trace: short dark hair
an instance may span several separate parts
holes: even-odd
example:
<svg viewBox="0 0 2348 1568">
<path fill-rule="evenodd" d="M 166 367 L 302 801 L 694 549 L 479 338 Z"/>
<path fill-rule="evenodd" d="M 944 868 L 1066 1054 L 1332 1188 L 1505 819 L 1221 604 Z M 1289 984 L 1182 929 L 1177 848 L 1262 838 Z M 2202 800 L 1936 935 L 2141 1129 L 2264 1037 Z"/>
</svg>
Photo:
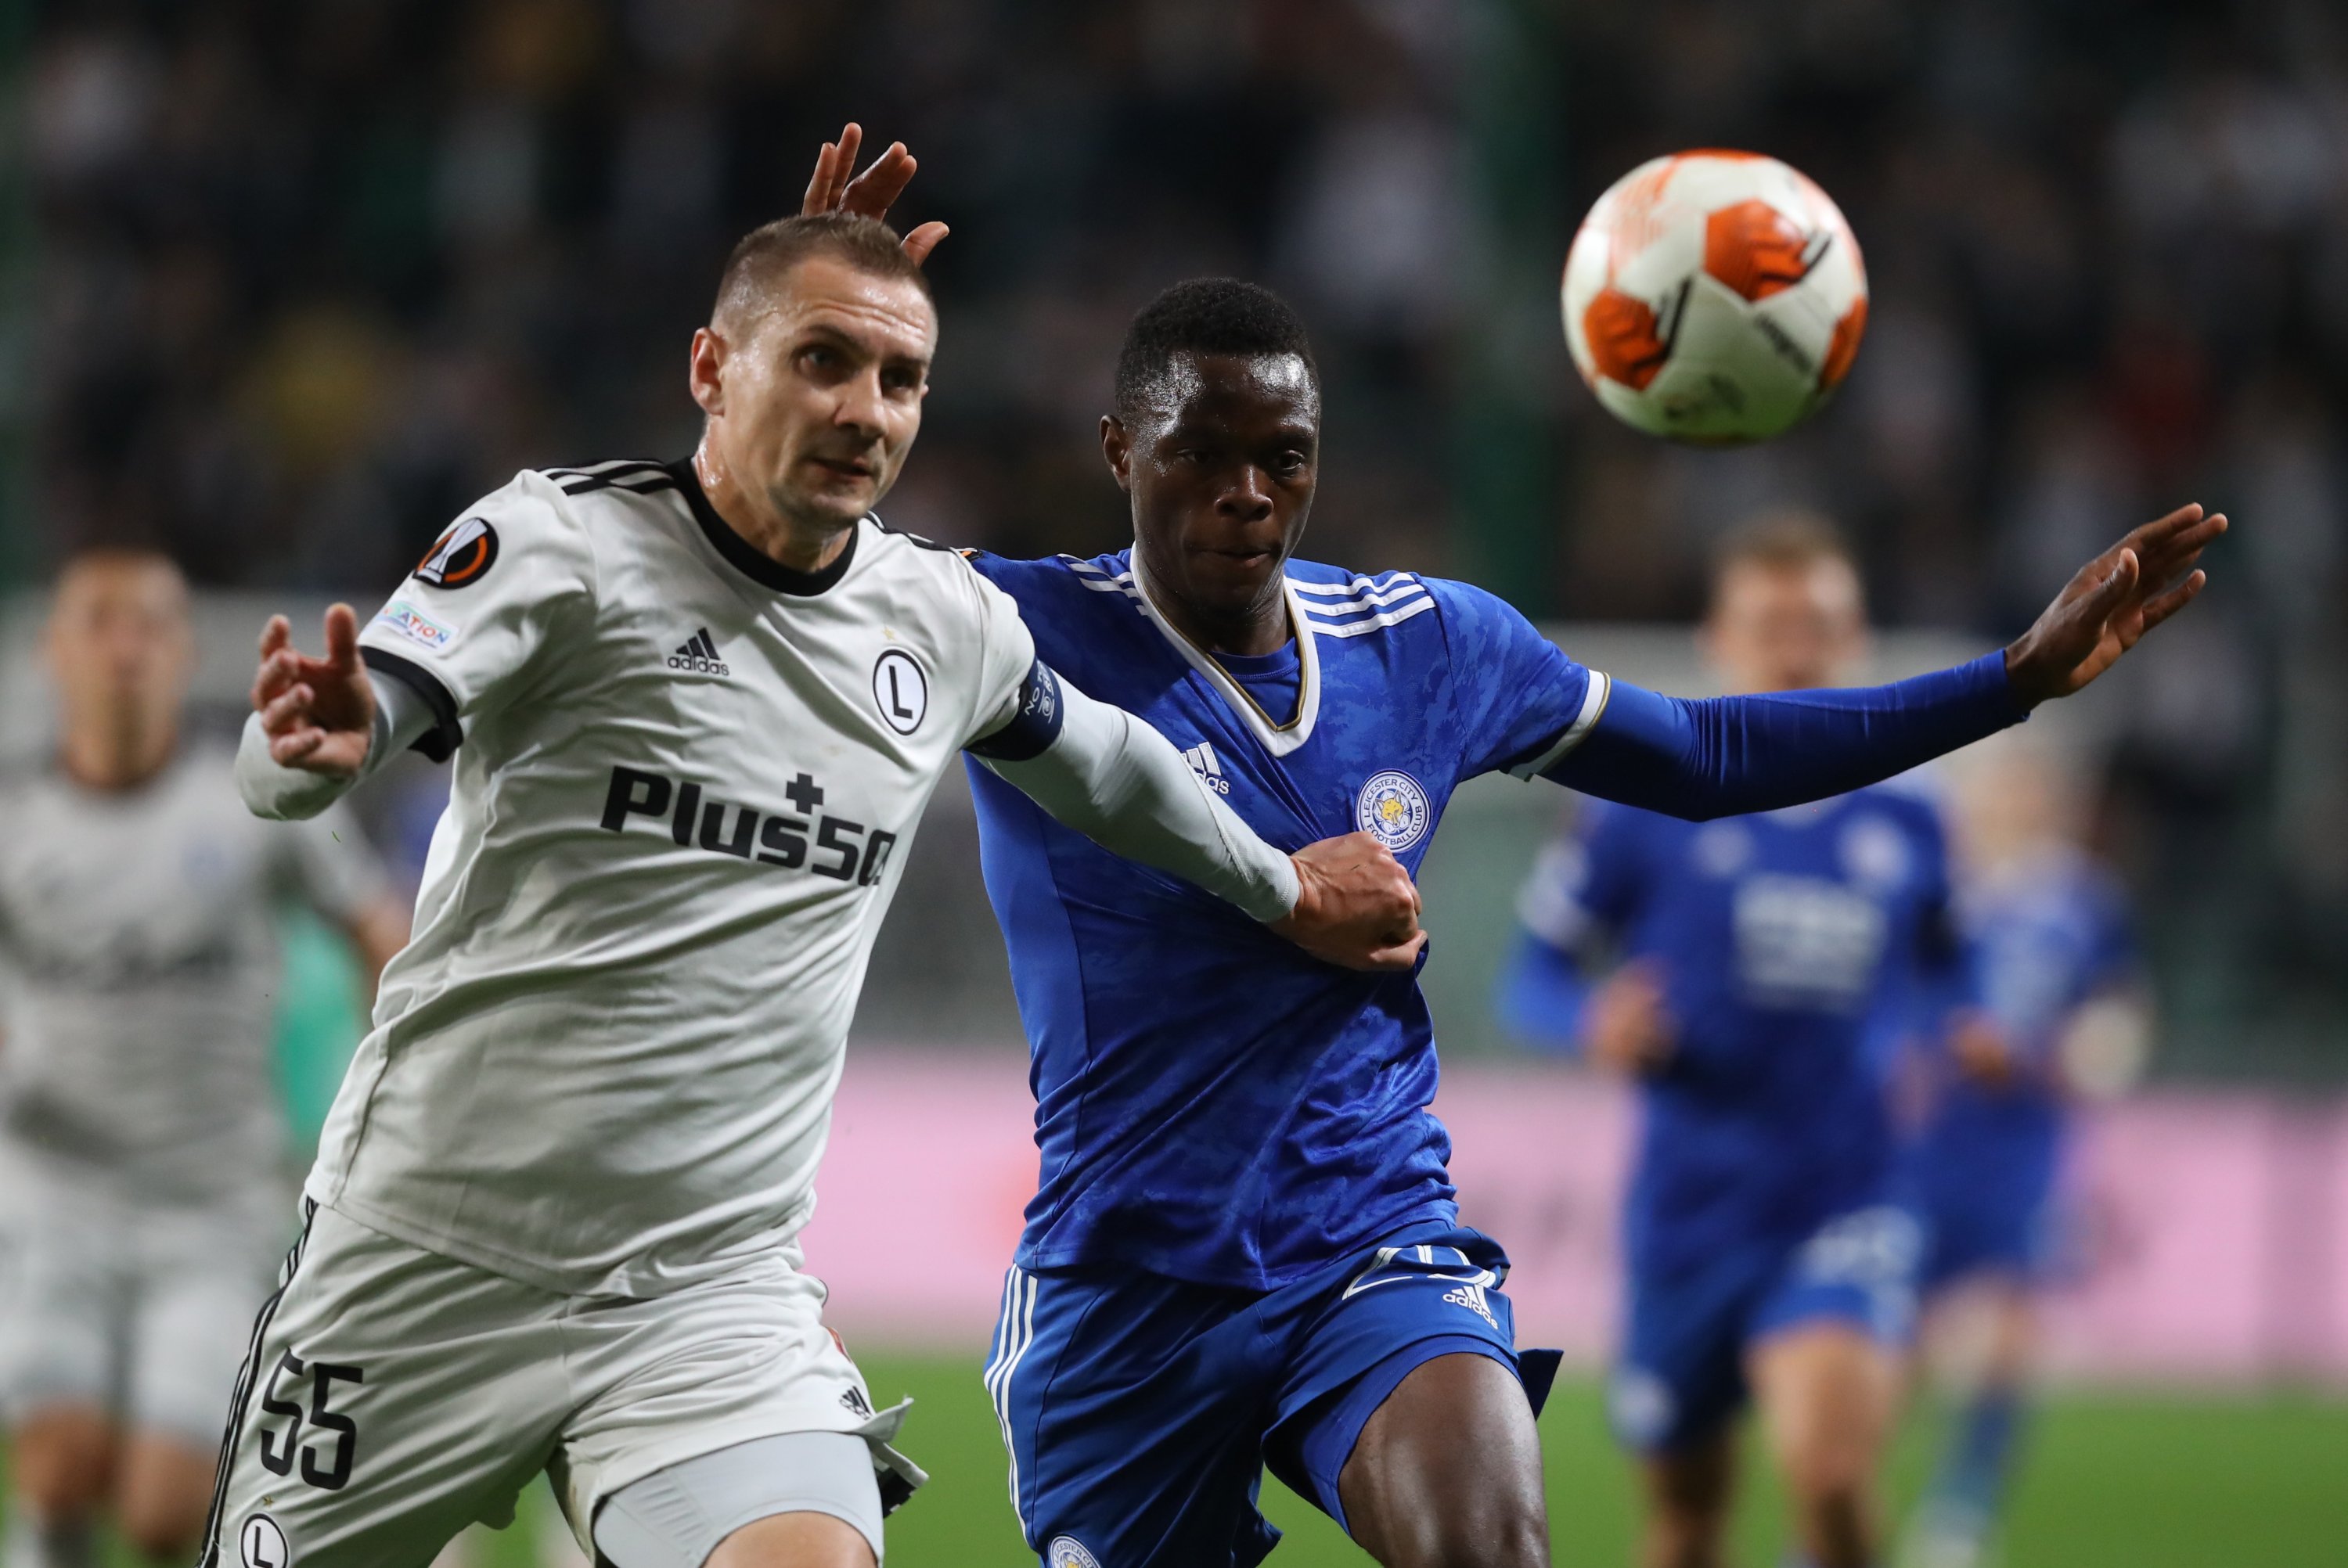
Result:
<svg viewBox="0 0 2348 1568">
<path fill-rule="evenodd" d="M 1139 412 L 1151 399 L 1178 354 L 1224 354 L 1249 356 L 1294 355 L 1302 358 L 1317 394 L 1321 381 L 1306 328 L 1297 312 L 1275 292 L 1259 285 L 1231 278 L 1202 278 L 1178 282 L 1161 292 L 1136 315 L 1128 328 L 1117 363 L 1113 397 L 1116 411 L 1121 417 Z"/>
<path fill-rule="evenodd" d="M 887 225 L 869 217 L 837 212 L 788 218 L 767 223 L 744 236 L 733 248 L 721 274 L 711 317 L 713 323 L 755 314 L 775 282 L 800 261 L 819 255 L 834 257 L 857 270 L 880 277 L 911 282 L 934 303 L 930 282 L 921 267 L 903 252 L 900 236 Z"/>
<path fill-rule="evenodd" d="M 51 588 L 62 588 L 69 579 L 85 570 L 108 567 L 153 567 L 167 572 L 184 594 L 188 587 L 185 571 L 171 553 L 160 546 L 135 537 L 81 539 L 72 544 L 57 561 Z"/>
</svg>

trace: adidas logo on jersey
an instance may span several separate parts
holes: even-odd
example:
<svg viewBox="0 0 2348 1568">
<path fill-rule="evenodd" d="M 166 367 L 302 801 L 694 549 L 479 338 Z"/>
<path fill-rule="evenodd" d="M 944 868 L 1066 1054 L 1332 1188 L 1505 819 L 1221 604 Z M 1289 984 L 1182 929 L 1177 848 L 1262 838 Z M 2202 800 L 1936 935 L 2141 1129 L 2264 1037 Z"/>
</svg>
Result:
<svg viewBox="0 0 2348 1568">
<path fill-rule="evenodd" d="M 722 660 L 707 629 L 704 626 L 667 658 L 667 667 L 676 671 L 726 677 L 730 675 L 730 669 Z"/>
<path fill-rule="evenodd" d="M 1210 743 L 1202 742 L 1181 753 L 1195 774 L 1210 787 L 1224 796 L 1231 793 L 1231 783 L 1222 772 Z"/>
</svg>

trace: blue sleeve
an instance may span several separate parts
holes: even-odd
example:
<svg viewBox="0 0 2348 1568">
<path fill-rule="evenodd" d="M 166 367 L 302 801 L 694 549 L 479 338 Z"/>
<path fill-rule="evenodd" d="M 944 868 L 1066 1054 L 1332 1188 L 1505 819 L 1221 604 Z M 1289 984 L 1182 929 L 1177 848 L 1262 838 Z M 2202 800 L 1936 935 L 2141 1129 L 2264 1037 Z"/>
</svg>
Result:
<svg viewBox="0 0 2348 1568">
<path fill-rule="evenodd" d="M 1635 815 L 1595 804 L 1571 833 L 1544 848 L 1518 898 L 1519 930 L 1513 949 L 1499 976 L 1494 1004 L 1503 1024 L 1514 1036 L 1542 1049 L 1573 1054 L 1580 1050 L 1582 1012 L 1592 986 L 1586 968 L 1598 938 L 1620 933 L 1634 915 L 1643 885 Z"/>
<path fill-rule="evenodd" d="M 1424 579 L 1444 626 L 1451 677 L 1449 705 L 1460 730 L 1460 780 L 1504 768 L 1529 776 L 1581 736 L 1597 718 L 1601 682 L 1545 638 L 1513 606 L 1484 590 L 1455 580 Z"/>
<path fill-rule="evenodd" d="M 2018 723 L 2027 715 L 2012 696 L 2002 651 L 1946 671 L 1883 686 L 1695 700 L 1668 698 L 1615 682 L 1581 744 L 1541 770 L 1546 777 L 1584 793 L 1694 821 L 1770 810 L 1838 795 L 1881 781 Z"/>
</svg>

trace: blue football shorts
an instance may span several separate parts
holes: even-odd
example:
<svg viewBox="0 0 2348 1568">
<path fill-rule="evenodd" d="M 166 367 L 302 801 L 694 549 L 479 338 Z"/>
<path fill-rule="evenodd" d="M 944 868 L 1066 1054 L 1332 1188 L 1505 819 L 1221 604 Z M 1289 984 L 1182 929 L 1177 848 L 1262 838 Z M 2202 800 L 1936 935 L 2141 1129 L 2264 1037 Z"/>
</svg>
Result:
<svg viewBox="0 0 2348 1568">
<path fill-rule="evenodd" d="M 1431 1221 L 1407 1228 L 1269 1294 L 1196 1284 L 1115 1266 L 1010 1272 L 986 1379 L 1010 1455 L 1010 1495 L 1027 1543 L 1052 1568 L 1253 1568 L 1280 1538 L 1255 1506 L 1263 1466 L 1343 1525 L 1337 1479 L 1369 1417 L 1411 1370 L 1442 1355 L 1488 1356 L 1524 1378 L 1536 1412 L 1557 1367 L 1554 1353 L 1515 1351 L 1511 1306 L 1500 1289 L 1509 1264 L 1499 1245 L 1475 1231 Z"/>
<path fill-rule="evenodd" d="M 1929 1296 L 1966 1280 L 2002 1276 L 2025 1285 L 2059 1277 L 2075 1243 L 2062 1200 L 2062 1161 L 2052 1144 L 2047 1150 L 2024 1150 L 2024 1157 L 2010 1157 L 2010 1150 L 1993 1148 L 1964 1163 L 1942 1155 L 1912 1159 L 1909 1179 L 1927 1242 L 1923 1257 L 1923 1294 Z"/>
<path fill-rule="evenodd" d="M 1749 1397 L 1745 1361 L 1752 1347 L 1793 1329 L 1828 1322 L 1850 1323 L 1890 1348 L 1904 1348 L 1913 1337 L 1923 1234 L 1913 1213 L 1888 1202 L 1841 1212 L 1806 1235 L 1719 1248 L 1670 1269 L 1631 1270 L 1625 1343 L 1610 1390 L 1610 1414 L 1618 1437 L 1628 1448 L 1660 1454 L 1704 1441 L 1740 1410 Z"/>
<path fill-rule="evenodd" d="M 1971 1192 L 1951 1185 L 1939 1186 L 1918 1207 L 1928 1243 L 1919 1284 L 1928 1297 L 1963 1281 L 1984 1277 L 2003 1277 L 2029 1286 L 2059 1275 L 2068 1249 L 2067 1217 L 2050 1173 L 2048 1180 L 2030 1185 L 2007 1181 Z"/>
</svg>

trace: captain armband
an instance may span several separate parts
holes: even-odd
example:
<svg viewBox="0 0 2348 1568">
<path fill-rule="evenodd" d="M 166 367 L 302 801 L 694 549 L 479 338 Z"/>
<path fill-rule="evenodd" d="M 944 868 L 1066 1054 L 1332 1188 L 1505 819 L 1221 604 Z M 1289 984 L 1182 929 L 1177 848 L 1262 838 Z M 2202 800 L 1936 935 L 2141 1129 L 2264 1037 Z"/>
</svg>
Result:
<svg viewBox="0 0 2348 1568">
<path fill-rule="evenodd" d="M 1009 721 L 993 732 L 969 743 L 964 748 L 973 754 L 993 761 L 1014 763 L 1030 760 L 1045 753 L 1060 735 L 1066 710 L 1056 675 L 1037 658 L 1020 686 L 1017 705 Z"/>
</svg>

